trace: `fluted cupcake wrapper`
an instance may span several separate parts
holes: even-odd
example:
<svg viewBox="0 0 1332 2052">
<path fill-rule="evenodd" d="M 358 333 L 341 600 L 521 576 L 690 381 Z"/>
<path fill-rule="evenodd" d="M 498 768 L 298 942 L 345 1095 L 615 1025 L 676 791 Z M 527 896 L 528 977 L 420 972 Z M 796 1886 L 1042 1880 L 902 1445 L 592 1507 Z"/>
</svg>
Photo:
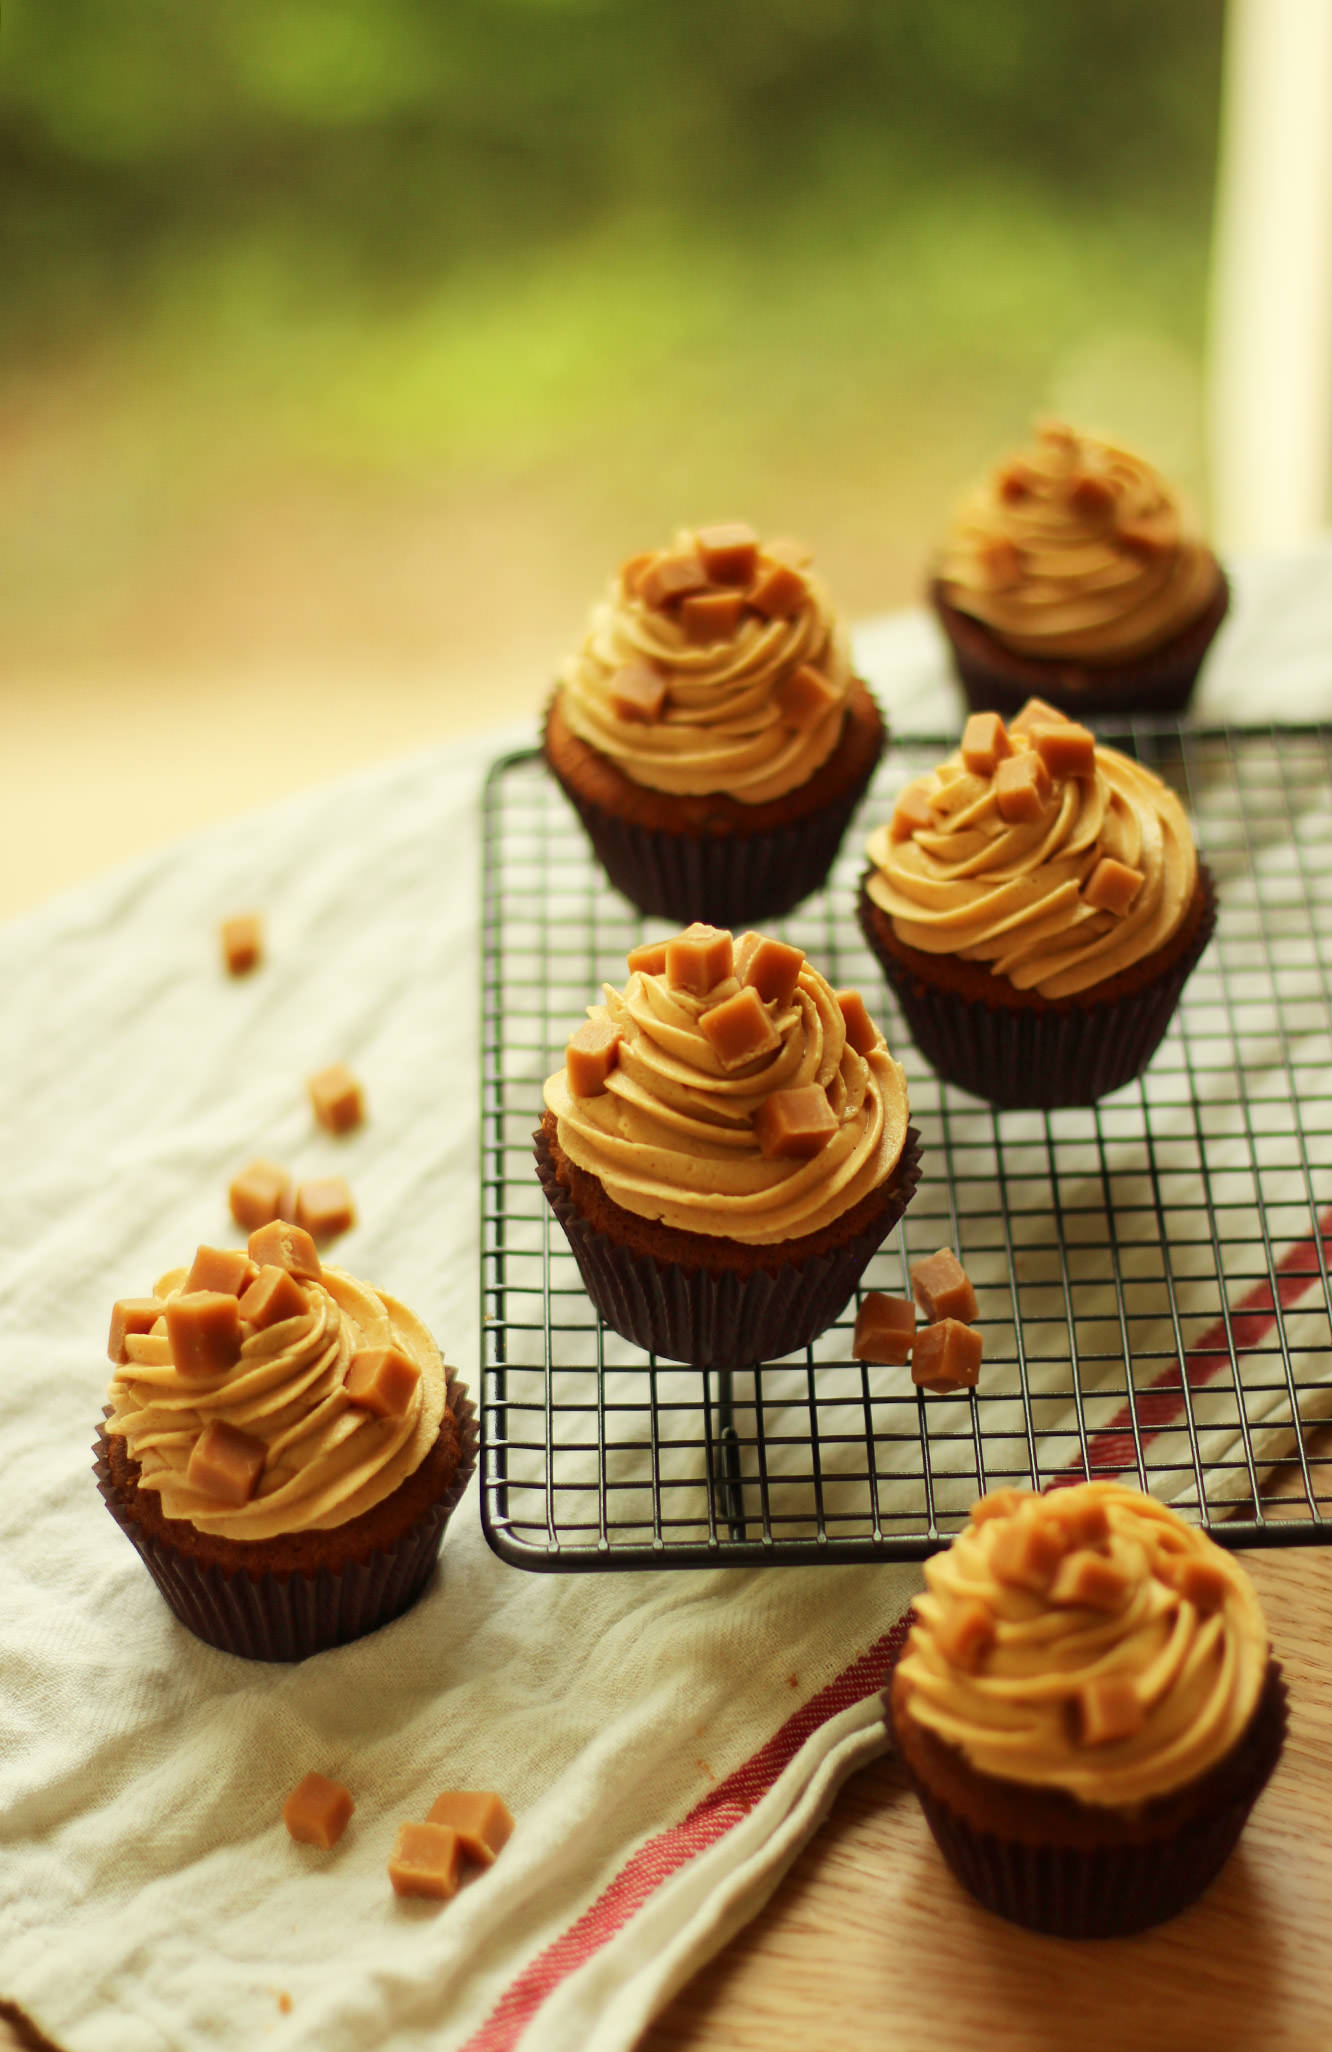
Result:
<svg viewBox="0 0 1332 2052">
<path fill-rule="evenodd" d="M 1198 1898 L 1217 1876 L 1236 1845 L 1251 1810 L 1277 1763 L 1287 1727 L 1287 1695 L 1278 1664 L 1273 1661 L 1250 1741 L 1247 1775 L 1225 1802 L 1174 1831 L 1141 1843 L 1108 1844 L 1096 1848 L 1020 1843 L 979 1830 L 923 1785 L 907 1760 L 902 1761 L 940 1851 L 956 1877 L 983 1906 L 1010 1921 L 1047 1934 L 1072 1938 L 1104 1938 L 1130 1935 L 1168 1920 Z"/>
<path fill-rule="evenodd" d="M 463 1494 L 476 1466 L 478 1433 L 475 1408 L 463 1384 L 449 1380 L 448 1402 L 458 1427 L 461 1446 L 457 1470 L 447 1492 L 424 1511 L 397 1543 L 338 1570 L 253 1575 L 242 1567 L 229 1571 L 184 1554 L 125 1514 L 106 1456 L 106 1433 L 98 1427 L 93 1471 L 107 1508 L 135 1547 L 171 1611 L 199 1638 L 222 1651 L 257 1660 L 289 1663 L 362 1637 L 405 1612 L 421 1594 L 433 1569 L 446 1523 Z"/>
<path fill-rule="evenodd" d="M 779 1357 L 802 1347 L 833 1323 L 850 1298 L 867 1263 L 906 1209 L 919 1179 L 919 1137 L 909 1126 L 902 1154 L 877 1217 L 841 1248 L 785 1264 L 775 1272 L 692 1269 L 651 1258 L 614 1242 L 585 1218 L 567 1187 L 559 1179 L 545 1133 L 538 1128 L 535 1140 L 538 1176 L 553 1213 L 566 1234 L 589 1297 L 606 1324 L 645 1350 L 698 1366 L 734 1367 Z"/>
<path fill-rule="evenodd" d="M 1145 1071 L 1168 1029 L 1184 985 L 1213 934 L 1216 918 L 1215 894 L 1206 864 L 1199 864 L 1208 898 L 1204 915 L 1191 945 L 1155 979 L 1138 990 L 1110 1000 L 1086 1004 L 1068 1000 L 1039 1008 L 969 999 L 944 988 L 934 988 L 877 943 L 870 901 L 862 883 L 858 908 L 862 931 L 897 998 L 913 1040 L 940 1077 L 1004 1109 L 1042 1109 L 1090 1105 Z"/>
</svg>

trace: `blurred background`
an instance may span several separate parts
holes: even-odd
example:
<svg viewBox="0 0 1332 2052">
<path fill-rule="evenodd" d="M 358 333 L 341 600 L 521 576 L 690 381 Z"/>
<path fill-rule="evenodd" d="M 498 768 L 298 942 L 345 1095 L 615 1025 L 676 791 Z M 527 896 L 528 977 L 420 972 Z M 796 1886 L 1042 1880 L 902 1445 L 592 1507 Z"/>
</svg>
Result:
<svg viewBox="0 0 1332 2052">
<path fill-rule="evenodd" d="M 1202 366 L 1222 75 L 1223 0 L 1004 0 L 728 0 L 78 0 L 4 0 L 0 12 L 0 702 L 9 793 L 0 822 L 0 913 L 169 834 L 408 747 L 537 712 L 556 664 L 614 564 L 686 522 L 733 518 L 806 537 L 844 610 L 856 618 L 912 602 L 954 496 L 1046 411 L 1138 444 L 1206 511 Z"/>
</svg>

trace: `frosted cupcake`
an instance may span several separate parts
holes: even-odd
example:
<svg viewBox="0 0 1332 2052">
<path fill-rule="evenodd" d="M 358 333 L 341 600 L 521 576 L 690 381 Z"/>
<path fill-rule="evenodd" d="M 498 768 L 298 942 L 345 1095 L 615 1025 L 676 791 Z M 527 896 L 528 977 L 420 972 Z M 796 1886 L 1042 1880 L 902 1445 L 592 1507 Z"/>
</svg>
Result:
<svg viewBox="0 0 1332 2052">
<path fill-rule="evenodd" d="M 1038 1496 L 1007 1489 L 981 1500 L 951 1547 L 925 1563 L 926 1589 L 890 1689 L 891 1722 L 899 1752 L 941 1850 L 961 1882 L 990 1909 L 1031 1928 L 1079 1938 L 1120 1935 L 1156 1924 L 1193 1902 L 1223 1866 L 1279 1756 L 1285 1732 L 1285 1692 L 1253 1586 L 1233 1556 L 1149 1497 L 1113 1482 L 1092 1482 Z"/>
<path fill-rule="evenodd" d="M 855 991 L 835 992 L 797 949 L 750 932 L 735 945 L 729 931 L 697 925 L 670 941 L 632 951 L 625 987 L 608 986 L 570 1042 L 565 1063 L 545 1084 L 545 1117 L 536 1137 L 538 1170 L 547 1198 L 568 1236 L 588 1293 L 606 1322 L 645 1349 L 694 1364 L 723 1366 L 763 1360 L 800 1348 L 833 1322 L 850 1297 L 866 1263 L 906 1208 L 918 1179 L 917 1136 L 910 1125 L 905 1077 Z"/>
<path fill-rule="evenodd" d="M 734 524 L 680 531 L 669 548 L 631 558 L 593 611 L 582 646 L 562 667 L 544 728 L 547 765 L 576 808 L 609 880 L 643 912 L 734 926 L 787 912 L 823 882 L 883 748 L 883 724 L 872 695 L 852 674 L 848 638 L 804 549 L 793 543 L 761 543 L 751 528 Z"/>
<path fill-rule="evenodd" d="M 941 1076 L 1003 1107 L 1087 1105 L 1141 1073 L 1153 1056 L 1215 924 L 1215 892 L 1177 795 L 1140 763 L 1096 742 L 1090 731 L 1035 700 L 1008 726 L 993 712 L 971 715 L 958 752 L 900 793 L 892 819 L 872 832 L 858 906 L 862 928 L 901 1004 L 912 1037 Z"/>
<path fill-rule="evenodd" d="M 941 555 L 930 593 L 972 708 L 1012 714 L 1034 694 L 1075 717 L 1178 713 L 1188 699 L 1204 656 L 1228 608 L 1228 583 L 1213 553 L 1190 524 L 1174 492 L 1151 464 L 1129 451 L 1059 424 L 1046 424 L 1028 449 L 1006 460 L 962 501 Z"/>
<path fill-rule="evenodd" d="M 102 1495 L 178 1618 L 209 1644 L 254 1658 L 290 1661 L 364 1635 L 410 1607 L 433 1570 L 444 1526 L 476 1463 L 474 1410 L 420 1320 L 389 1295 L 323 1264 L 302 1229 L 279 1221 L 252 1234 L 248 1251 L 199 1248 L 193 1266 L 163 1275 L 148 1298 L 121 1300 L 114 1308 L 109 1349 L 115 1369 L 97 1442 L 95 1470 Z"/>
</svg>

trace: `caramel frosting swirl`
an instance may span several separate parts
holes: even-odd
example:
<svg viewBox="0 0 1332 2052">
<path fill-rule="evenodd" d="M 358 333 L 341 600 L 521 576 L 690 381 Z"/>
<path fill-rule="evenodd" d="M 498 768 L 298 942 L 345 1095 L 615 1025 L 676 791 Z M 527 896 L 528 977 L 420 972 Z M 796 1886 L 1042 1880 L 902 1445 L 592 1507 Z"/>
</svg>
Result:
<svg viewBox="0 0 1332 2052">
<path fill-rule="evenodd" d="M 752 542 L 752 566 L 745 589 L 714 583 L 706 588 L 723 597 L 732 589 L 740 601 L 731 624 L 724 606 L 718 635 L 687 625 L 689 599 L 652 597 L 651 566 L 663 560 L 698 561 L 701 531 L 681 530 L 669 551 L 634 560 L 613 580 L 604 598 L 593 608 L 584 642 L 559 670 L 560 708 L 569 728 L 639 785 L 680 796 L 722 793 L 755 806 L 780 797 L 808 782 L 838 745 L 853 678 L 848 634 L 834 616 L 825 586 L 807 567 L 807 553 L 794 544 L 773 543 L 771 555 Z M 649 715 L 617 705 L 617 679 L 640 667 L 664 684 L 664 702 Z M 774 569 L 785 573 L 781 610 L 769 615 L 750 600 Z M 820 688 L 803 703 L 786 696 L 790 681 L 807 668 L 815 673 Z"/>
<path fill-rule="evenodd" d="M 1034 445 L 1002 465 L 961 502 L 938 571 L 944 599 L 988 628 L 1006 647 L 1022 655 L 1106 665 L 1132 659 L 1166 644 L 1203 612 L 1218 591 L 1221 573 L 1211 550 L 1186 524 L 1177 499 L 1155 468 L 1129 451 L 1056 423 L 1039 428 Z"/>
<path fill-rule="evenodd" d="M 773 998 L 762 1006 L 776 1033 L 771 1050 L 726 1069 L 699 1021 L 707 1013 L 742 991 L 741 979 L 729 972 L 703 994 L 672 986 L 665 974 L 635 969 L 623 990 L 603 985 L 604 1003 L 589 1007 L 589 1019 L 619 1036 L 617 1060 L 599 1095 L 574 1095 L 566 1067 L 548 1079 L 543 1092 L 565 1154 L 599 1180 L 612 1200 L 631 1213 L 675 1228 L 761 1246 L 819 1232 L 892 1177 L 909 1127 L 905 1074 L 873 1027 L 874 1043 L 863 1056 L 851 1044 L 839 999 L 823 976 L 803 962 L 789 1003 Z M 754 1120 L 772 1094 L 809 1085 L 823 1091 L 836 1121 L 825 1143 L 809 1157 L 763 1153 Z"/>
<path fill-rule="evenodd" d="M 326 1264 L 319 1280 L 303 1283 L 309 1311 L 263 1329 L 243 1328 L 239 1361 L 209 1377 L 183 1376 L 172 1363 L 129 1362 L 119 1367 L 109 1387 L 108 1433 L 122 1435 L 140 1468 L 140 1487 L 158 1492 L 164 1516 L 188 1521 L 201 1532 L 243 1542 L 339 1527 L 385 1499 L 418 1467 L 436 1441 L 445 1405 L 445 1369 L 435 1344 L 417 1317 L 391 1297 Z M 265 1443 L 263 1471 L 250 1501 L 233 1508 L 188 1483 L 186 1465 L 204 1429 L 217 1420 Z M 343 1386 L 351 1356 L 360 1349 L 390 1346 L 403 1351 L 421 1370 L 415 1396 L 404 1418 L 382 1418 L 349 1402 Z M 158 1280 L 153 1294 L 163 1305 L 184 1289 L 188 1271 L 177 1268 Z"/>
<path fill-rule="evenodd" d="M 1199 861 L 1180 799 L 1152 772 L 1116 750 L 1096 744 L 1090 773 L 1052 777 L 1048 799 L 1036 818 L 1006 820 L 995 788 L 1002 761 L 989 774 L 967 769 L 961 751 L 907 789 L 927 805 L 929 821 L 899 838 L 894 824 L 882 825 L 869 836 L 867 895 L 890 919 L 900 942 L 927 953 L 984 962 L 1018 989 L 1056 1000 L 1090 989 L 1154 954 L 1179 930 L 1194 897 Z M 1126 911 L 1110 910 L 1088 900 L 1089 881 L 1107 858 L 1142 878 Z M 1007 731 L 1013 755 L 1036 749 L 1036 736 L 1015 726 Z M 1046 726 L 1061 717 L 1042 707 Z"/>
<path fill-rule="evenodd" d="M 1115 1482 L 1090 1482 L 1040 1497 L 1008 1489 L 982 1501 L 948 1550 L 930 1559 L 900 1671 L 912 1719 L 961 1752 L 980 1773 L 1073 1796 L 1086 1805 L 1132 1807 L 1172 1793 L 1216 1766 L 1240 1739 L 1257 1705 L 1269 1662 L 1269 1637 L 1253 1586 L 1234 1558 L 1155 1500 Z M 1022 1544 L 1040 1526 L 1057 1533 L 1054 1567 L 1039 1547 L 1027 1558 Z M 1113 1703 L 1115 1723 L 1088 1726 L 1088 1705 Z M 1094 1603 L 1075 1600 L 1078 1587 L 1097 1593 Z M 1041 1558 L 1051 1578 L 1044 1590 L 1028 1585 L 1042 1579 Z"/>
</svg>

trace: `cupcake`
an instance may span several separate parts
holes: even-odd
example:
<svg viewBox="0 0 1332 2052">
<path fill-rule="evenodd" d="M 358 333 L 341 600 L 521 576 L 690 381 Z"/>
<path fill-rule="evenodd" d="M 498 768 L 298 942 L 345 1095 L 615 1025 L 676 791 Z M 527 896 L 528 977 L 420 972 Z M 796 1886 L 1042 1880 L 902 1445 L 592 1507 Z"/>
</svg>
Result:
<svg viewBox="0 0 1332 2052">
<path fill-rule="evenodd" d="M 548 1200 L 568 1237 L 588 1293 L 605 1322 L 646 1350 L 699 1365 L 724 1367 L 759 1361 L 800 1348 L 837 1319 L 872 1254 L 901 1216 L 919 1178 L 917 1135 L 910 1125 L 905 1078 L 856 991 L 834 991 L 798 949 L 751 932 L 734 945 L 731 932 L 697 924 L 669 941 L 631 951 L 625 988 L 607 986 L 569 1043 L 565 1065 L 545 1083 L 545 1114 L 536 1138 L 538 1171 Z"/>
<path fill-rule="evenodd" d="M 823 882 L 883 748 L 883 724 L 871 692 L 852 675 L 849 643 L 804 549 L 788 542 L 762 545 L 749 527 L 733 524 L 680 532 L 670 548 L 631 558 L 593 611 L 582 648 L 564 664 L 546 717 L 545 762 L 575 807 L 608 878 L 641 911 L 684 922 L 698 918 L 733 926 L 786 913 Z"/>
<path fill-rule="evenodd" d="M 1087 1105 L 1142 1073 L 1153 1056 L 1215 923 L 1215 891 L 1178 797 L 1144 765 L 1096 742 L 1090 731 L 1039 701 L 1031 701 L 1009 727 L 993 712 L 970 716 L 958 753 L 901 792 L 892 819 L 871 833 L 859 904 L 861 926 L 901 1004 L 908 1028 L 940 1076 L 1004 1108 Z"/>
<path fill-rule="evenodd" d="M 1040 426 L 1033 446 L 1003 463 L 961 503 L 930 591 L 971 708 L 1012 714 L 1033 694 L 1075 717 L 1176 714 L 1184 707 L 1228 604 L 1228 583 L 1211 549 L 1189 526 L 1170 487 L 1143 458 L 1060 424 Z"/>
<path fill-rule="evenodd" d="M 1200 1895 L 1223 1866 L 1279 1757 L 1285 1732 L 1285 1690 L 1253 1586 L 1233 1557 L 1149 1496 L 1113 1482 L 1088 1482 L 1041 1496 L 1005 1488 L 981 1500 L 949 1549 L 925 1563 L 926 1585 L 890 1688 L 890 1721 L 898 1751 L 940 1849 L 956 1876 L 987 1908 L 1030 1928 L 1068 1937 L 1109 1937 L 1141 1930 L 1173 1916 Z"/>
<path fill-rule="evenodd" d="M 149 1298 L 120 1301 L 112 1314 L 110 1352 L 115 1368 L 95 1449 L 98 1489 L 178 1618 L 208 1644 L 252 1658 L 291 1661 L 359 1637 L 396 1617 L 417 1599 L 433 1569 L 443 1528 L 476 1464 L 474 1409 L 418 1318 L 392 1297 L 321 1261 L 307 1233 L 280 1220 L 250 1236 L 249 1251 L 200 1248 L 192 1266 L 163 1275 Z"/>
</svg>

